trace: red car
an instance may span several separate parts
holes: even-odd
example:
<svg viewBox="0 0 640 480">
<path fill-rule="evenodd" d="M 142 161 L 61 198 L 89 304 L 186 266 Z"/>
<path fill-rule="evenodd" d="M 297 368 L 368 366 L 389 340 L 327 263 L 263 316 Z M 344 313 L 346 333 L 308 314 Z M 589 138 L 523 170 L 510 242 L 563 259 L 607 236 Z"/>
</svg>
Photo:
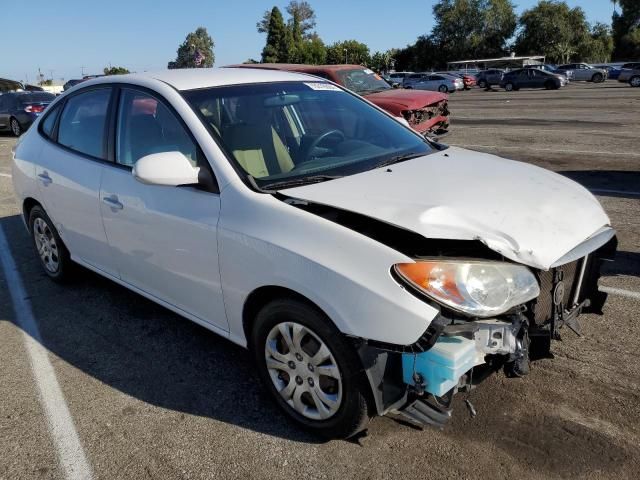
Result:
<svg viewBox="0 0 640 480">
<path fill-rule="evenodd" d="M 309 74 L 330 80 L 365 97 L 374 104 L 396 117 L 405 119 L 413 129 L 424 135 L 429 134 L 442 134 L 448 130 L 449 124 L 448 95 L 442 93 L 426 91 L 397 89 L 392 87 L 381 77 L 370 69 L 357 65 L 322 65 L 280 64 L 271 63 L 267 64 L 245 64 L 228 66 L 235 68 L 255 68 L 290 71 Z"/>
</svg>

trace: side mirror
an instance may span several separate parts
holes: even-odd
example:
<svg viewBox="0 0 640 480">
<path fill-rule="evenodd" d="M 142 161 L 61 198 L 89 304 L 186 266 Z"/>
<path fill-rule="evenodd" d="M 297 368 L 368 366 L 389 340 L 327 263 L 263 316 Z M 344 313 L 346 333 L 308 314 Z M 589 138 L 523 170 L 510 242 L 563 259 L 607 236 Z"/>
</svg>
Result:
<svg viewBox="0 0 640 480">
<path fill-rule="evenodd" d="M 181 152 L 175 151 L 166 152 L 151 154 L 143 157 L 138 160 L 133 167 L 132 172 L 134 178 L 142 183 L 153 185 L 176 186 L 183 185 L 198 184 L 200 168 L 194 167 L 188 159 Z"/>
</svg>

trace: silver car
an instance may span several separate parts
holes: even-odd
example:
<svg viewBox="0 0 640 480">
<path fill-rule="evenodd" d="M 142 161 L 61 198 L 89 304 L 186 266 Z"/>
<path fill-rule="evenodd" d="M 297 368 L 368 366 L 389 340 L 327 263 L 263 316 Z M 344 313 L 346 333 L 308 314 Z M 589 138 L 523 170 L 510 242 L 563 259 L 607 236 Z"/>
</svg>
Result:
<svg viewBox="0 0 640 480">
<path fill-rule="evenodd" d="M 620 74 L 617 80 L 621 82 L 628 83 L 634 87 L 640 87 L 640 62 L 635 62 L 622 65 Z"/>
<path fill-rule="evenodd" d="M 574 81 L 590 81 L 596 83 L 603 82 L 607 77 L 607 70 L 596 68 L 585 63 L 576 63 L 572 64 L 559 65 L 557 68 L 562 74 L 569 71 L 573 72 L 571 79 Z"/>
<path fill-rule="evenodd" d="M 404 88 L 437 91 L 444 93 L 449 93 L 464 89 L 464 84 L 462 79 L 448 75 L 440 74 L 425 73 L 423 74 L 414 74 L 405 79 Z"/>
</svg>

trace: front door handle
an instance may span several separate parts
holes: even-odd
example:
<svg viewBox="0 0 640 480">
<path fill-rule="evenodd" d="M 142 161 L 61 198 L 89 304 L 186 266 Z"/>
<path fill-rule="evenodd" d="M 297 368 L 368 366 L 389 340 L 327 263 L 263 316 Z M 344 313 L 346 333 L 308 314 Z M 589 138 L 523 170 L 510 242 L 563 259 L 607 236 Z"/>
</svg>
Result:
<svg viewBox="0 0 640 480">
<path fill-rule="evenodd" d="M 119 201 L 117 196 L 116 195 L 112 195 L 112 196 L 103 198 L 103 202 L 111 208 L 115 210 L 121 210 L 124 208 L 123 204 Z"/>
<path fill-rule="evenodd" d="M 48 185 L 52 183 L 52 180 L 49 175 L 47 171 L 45 171 L 37 175 L 41 182 L 42 180 L 43 185 L 47 186 Z"/>
</svg>

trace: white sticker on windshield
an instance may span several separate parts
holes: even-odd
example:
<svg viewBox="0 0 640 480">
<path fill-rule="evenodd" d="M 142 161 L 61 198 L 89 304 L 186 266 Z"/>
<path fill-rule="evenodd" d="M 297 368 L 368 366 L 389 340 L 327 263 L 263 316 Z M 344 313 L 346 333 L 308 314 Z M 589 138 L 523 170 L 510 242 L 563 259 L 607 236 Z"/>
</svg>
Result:
<svg viewBox="0 0 640 480">
<path fill-rule="evenodd" d="M 368 69 L 364 69 L 364 72 L 367 74 L 374 74 L 374 72 L 372 70 Z"/>
<path fill-rule="evenodd" d="M 316 82 L 310 83 L 312 82 L 306 83 L 307 82 L 303 83 L 310 88 L 314 90 L 335 91 L 342 91 L 338 87 L 332 84 L 324 82 Z"/>
</svg>

